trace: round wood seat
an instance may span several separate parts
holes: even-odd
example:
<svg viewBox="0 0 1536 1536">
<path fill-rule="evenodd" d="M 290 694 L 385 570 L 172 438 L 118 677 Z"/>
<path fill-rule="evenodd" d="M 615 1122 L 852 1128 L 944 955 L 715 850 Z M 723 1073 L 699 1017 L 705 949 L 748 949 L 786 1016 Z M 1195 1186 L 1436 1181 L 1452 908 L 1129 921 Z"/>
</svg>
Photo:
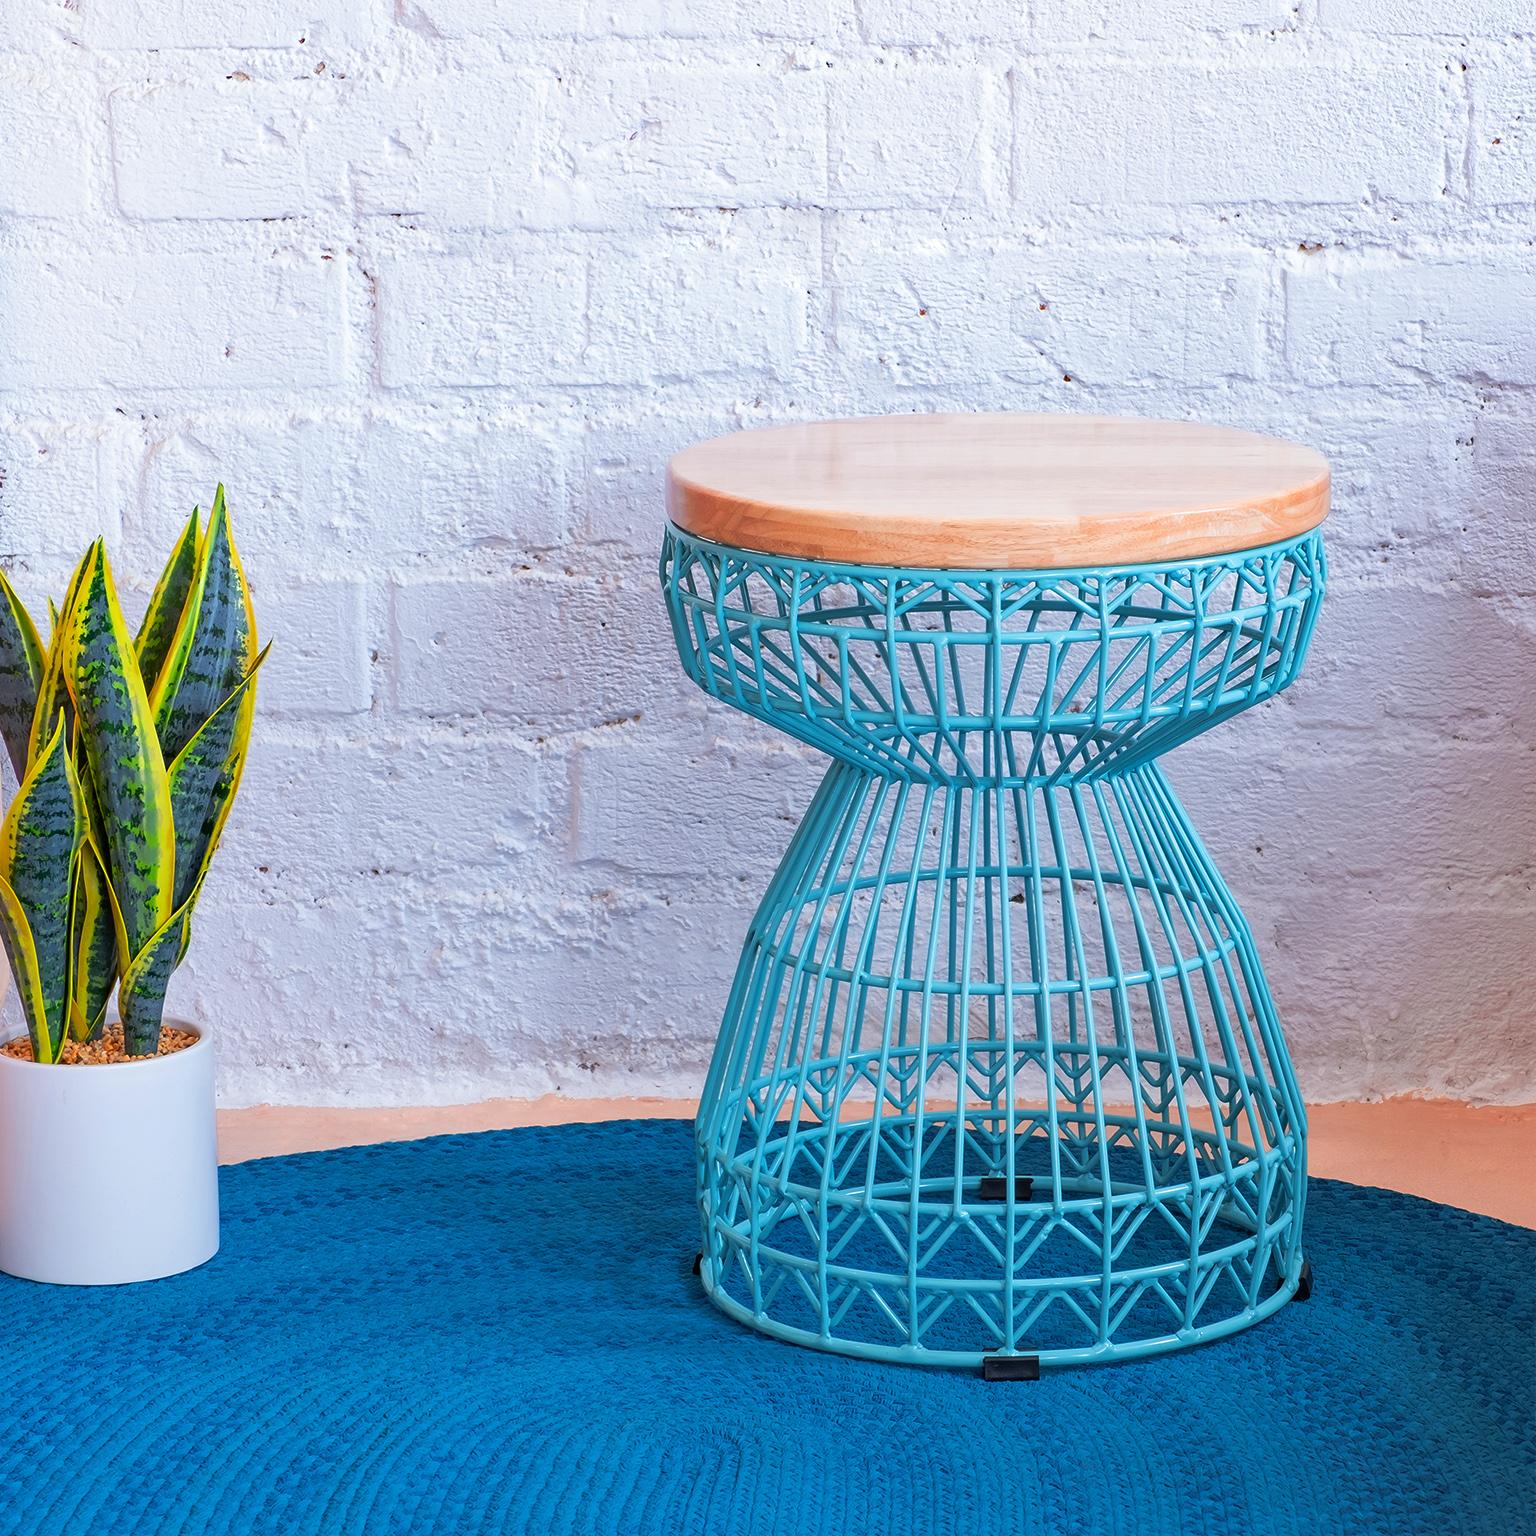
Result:
<svg viewBox="0 0 1536 1536">
<path fill-rule="evenodd" d="M 744 431 L 694 445 L 672 458 L 667 475 L 670 520 L 690 534 L 735 548 L 832 563 L 920 569 L 1068 569 L 1183 560 L 1256 548 L 1290 539 L 1319 525 L 1329 509 L 1329 468 L 1323 456 L 1299 444 L 1236 429 L 1176 421 L 1052 414 L 992 413 L 868 417 Z"/>
</svg>

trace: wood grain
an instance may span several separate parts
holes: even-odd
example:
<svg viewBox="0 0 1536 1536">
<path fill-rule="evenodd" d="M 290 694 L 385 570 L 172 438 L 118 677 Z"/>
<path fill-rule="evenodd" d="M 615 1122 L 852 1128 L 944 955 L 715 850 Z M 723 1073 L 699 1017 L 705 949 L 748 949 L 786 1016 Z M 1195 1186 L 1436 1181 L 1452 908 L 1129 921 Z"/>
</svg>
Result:
<svg viewBox="0 0 1536 1536">
<path fill-rule="evenodd" d="M 697 444 L 676 455 L 669 465 L 667 503 L 671 521 L 692 534 L 734 547 L 822 561 L 917 568 L 1042 569 L 1163 561 L 1253 548 L 1295 536 L 1320 524 L 1329 509 L 1329 468 L 1321 454 L 1295 443 L 1227 427 L 1136 418 L 1001 413 L 881 416 L 744 431 Z"/>
</svg>

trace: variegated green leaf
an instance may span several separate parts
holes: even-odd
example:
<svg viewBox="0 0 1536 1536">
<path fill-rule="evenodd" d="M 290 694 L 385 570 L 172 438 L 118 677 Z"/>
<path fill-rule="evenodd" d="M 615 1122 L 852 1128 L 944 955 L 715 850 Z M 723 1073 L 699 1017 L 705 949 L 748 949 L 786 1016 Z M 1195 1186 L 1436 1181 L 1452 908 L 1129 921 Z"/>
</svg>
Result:
<svg viewBox="0 0 1536 1536">
<path fill-rule="evenodd" d="M 135 642 L 135 649 L 147 688 L 153 690 L 170 649 L 187 602 L 197 569 L 200 531 L 199 511 L 195 507 L 157 583 Z"/>
<path fill-rule="evenodd" d="M 84 831 L 84 809 L 64 733 L 62 713 L 47 744 L 31 768 L 0 828 L 0 873 L 26 921 L 36 971 L 38 1017 L 28 1019 L 37 1060 L 56 1059 L 68 1026 L 72 974 L 71 923 L 77 854 Z"/>
<path fill-rule="evenodd" d="M 130 945 L 121 907 L 111 881 L 107 860 L 93 834 L 88 829 L 82 851 L 82 863 L 86 855 L 86 849 L 94 857 L 99 868 L 108 873 L 105 891 L 116 940 L 120 973 L 130 955 Z"/>
<path fill-rule="evenodd" d="M 209 865 L 233 801 L 243 769 L 254 710 L 257 672 L 268 651 L 263 650 L 249 674 L 205 723 L 169 768 L 176 839 L 176 904 L 184 902 Z"/>
<path fill-rule="evenodd" d="M 74 711 L 66 676 L 66 638 L 56 629 L 46 653 L 31 729 L 29 756 L 34 758 L 45 744 L 60 715 L 64 715 L 66 737 L 73 735 Z"/>
<path fill-rule="evenodd" d="M 170 978 L 189 940 L 190 918 L 199 888 L 195 887 L 190 896 L 149 940 L 125 971 L 119 991 L 119 1007 L 123 1022 L 125 1047 L 129 1055 L 152 1055 L 158 1048 L 166 992 Z"/>
<path fill-rule="evenodd" d="M 74 731 L 74 707 L 67 680 L 67 644 L 64 636 L 56 631 L 45 655 L 44 666 L 32 725 L 28 759 L 35 761 L 62 715 L 65 725 L 65 740 L 71 739 Z"/>
<path fill-rule="evenodd" d="M 44 664 L 44 652 L 35 624 L 4 575 L 0 572 L 0 734 L 11 760 L 18 782 L 25 777 L 29 758 L 31 730 Z"/>
<path fill-rule="evenodd" d="M 132 650 L 103 548 L 96 545 L 75 598 L 67 613 L 68 677 L 79 718 L 91 782 L 101 810 L 107 865 L 129 940 L 128 956 L 136 955 L 163 924 L 173 908 L 175 853 L 169 784 L 143 682 Z"/>
<path fill-rule="evenodd" d="M 6 880 L 0 876 L 0 937 L 7 954 L 32 1043 L 34 1060 L 44 1064 L 56 1060 L 51 1033 L 47 1022 L 45 997 L 26 913 L 18 897 Z"/>
<path fill-rule="evenodd" d="M 88 755 L 81 739 L 77 722 L 73 745 L 73 754 L 82 789 L 82 796 L 86 812 L 88 833 L 94 837 L 103 868 L 109 869 L 105 851 L 107 844 L 104 819 L 89 767 Z"/>
<path fill-rule="evenodd" d="M 110 882 L 92 836 L 87 836 L 82 844 L 74 901 L 72 945 L 74 957 L 72 984 L 72 1027 L 79 1040 L 95 1039 L 104 1024 L 107 1005 L 119 973 L 118 926 L 112 900 Z"/>
<path fill-rule="evenodd" d="M 256 628 L 247 582 L 231 534 L 222 485 L 217 492 L 199 553 L 198 565 L 178 628 L 152 693 L 155 724 L 166 760 L 172 760 L 249 672 L 257 651 Z"/>
<path fill-rule="evenodd" d="M 49 604 L 53 623 L 31 728 L 30 755 L 34 757 L 47 740 L 60 710 L 64 711 L 68 723 L 66 736 L 73 737 L 74 708 L 67 675 L 68 655 L 68 616 L 87 568 L 100 544 L 99 539 L 80 561 L 72 575 L 61 612 Z"/>
</svg>

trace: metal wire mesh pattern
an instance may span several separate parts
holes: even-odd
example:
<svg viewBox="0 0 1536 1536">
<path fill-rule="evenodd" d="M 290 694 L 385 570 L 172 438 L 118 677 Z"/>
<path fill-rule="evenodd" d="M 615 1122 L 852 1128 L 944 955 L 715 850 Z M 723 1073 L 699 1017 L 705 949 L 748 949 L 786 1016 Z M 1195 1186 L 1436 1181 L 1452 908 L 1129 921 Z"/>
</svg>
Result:
<svg viewBox="0 0 1536 1536">
<path fill-rule="evenodd" d="M 1065 572 L 925 572 L 818 565 L 710 545 L 670 528 L 661 572 L 680 653 L 690 675 L 710 693 L 828 752 L 834 759 L 750 926 L 697 1121 L 704 1286 L 720 1307 L 766 1332 L 830 1350 L 909 1362 L 968 1365 L 1004 1356 L 1057 1365 L 1148 1355 L 1229 1333 L 1282 1306 L 1301 1281 L 1306 1118 L 1250 930 L 1154 759 L 1168 748 L 1288 685 L 1302 663 L 1323 591 L 1324 561 L 1318 533 L 1269 548 L 1173 565 Z"/>
</svg>

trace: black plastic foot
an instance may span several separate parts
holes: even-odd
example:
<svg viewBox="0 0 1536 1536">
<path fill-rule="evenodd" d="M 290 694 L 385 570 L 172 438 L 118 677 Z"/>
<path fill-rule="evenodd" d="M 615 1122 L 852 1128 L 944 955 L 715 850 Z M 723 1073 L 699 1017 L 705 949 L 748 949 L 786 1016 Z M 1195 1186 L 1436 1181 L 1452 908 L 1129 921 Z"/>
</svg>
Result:
<svg viewBox="0 0 1536 1536">
<path fill-rule="evenodd" d="M 1297 1288 L 1295 1292 L 1295 1299 L 1301 1301 L 1309 1300 L 1312 1294 L 1314 1280 L 1312 1266 L 1310 1260 L 1304 1260 L 1298 1279 Z"/>
<path fill-rule="evenodd" d="M 996 1355 L 984 1357 L 982 1367 L 983 1379 L 987 1381 L 1037 1381 L 1040 1377 L 1040 1364 L 1038 1355 L 1019 1355 L 1011 1356 Z"/>
<path fill-rule="evenodd" d="M 692 1265 L 692 1273 L 696 1276 L 700 1276 L 702 1272 L 703 1251 L 700 1251 L 695 1254 Z"/>
<path fill-rule="evenodd" d="M 1008 1180 L 1002 1176 L 988 1176 L 980 1179 L 978 1189 L 977 1198 L 982 1201 L 993 1202 L 1006 1202 L 1007 1196 Z M 1033 1179 L 1027 1176 L 1018 1176 L 1013 1180 L 1015 1203 L 1021 1203 L 1031 1201 L 1033 1192 Z"/>
</svg>

